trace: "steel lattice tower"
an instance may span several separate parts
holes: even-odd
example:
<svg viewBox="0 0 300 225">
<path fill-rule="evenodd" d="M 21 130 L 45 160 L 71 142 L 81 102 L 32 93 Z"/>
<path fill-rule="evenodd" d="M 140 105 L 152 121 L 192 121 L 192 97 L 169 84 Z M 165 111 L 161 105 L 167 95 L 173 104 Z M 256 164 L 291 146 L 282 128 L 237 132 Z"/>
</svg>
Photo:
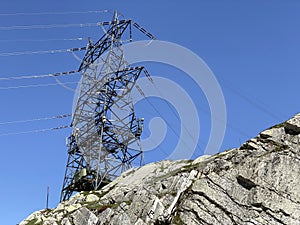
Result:
<svg viewBox="0 0 300 225">
<path fill-rule="evenodd" d="M 155 38 L 136 23 L 129 20 L 119 20 L 116 12 L 111 22 L 103 22 L 102 24 L 106 29 L 106 33 L 94 44 L 90 39 L 86 48 L 86 52 L 79 69 L 82 74 L 81 82 L 78 88 L 73 111 L 72 125 L 73 131 L 67 142 L 68 150 L 68 158 L 61 196 L 61 201 L 69 199 L 74 192 L 96 190 L 100 188 L 114 179 L 127 169 L 131 168 L 134 163 L 142 164 L 143 154 L 140 142 L 140 138 L 143 128 L 143 120 L 136 117 L 130 93 L 136 82 L 144 67 L 140 66 L 136 67 L 130 67 L 125 60 L 122 45 L 122 36 L 129 31 L 130 42 L 132 39 L 132 25 L 152 39 Z"/>
</svg>

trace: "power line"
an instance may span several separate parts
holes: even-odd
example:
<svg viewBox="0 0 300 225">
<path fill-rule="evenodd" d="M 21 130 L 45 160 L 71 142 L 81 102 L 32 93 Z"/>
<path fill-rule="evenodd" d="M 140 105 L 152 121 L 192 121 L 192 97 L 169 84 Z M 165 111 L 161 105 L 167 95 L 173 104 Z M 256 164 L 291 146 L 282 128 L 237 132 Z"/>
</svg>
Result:
<svg viewBox="0 0 300 225">
<path fill-rule="evenodd" d="M 233 126 L 226 121 L 226 125 L 240 134 L 248 138 L 252 137 L 251 136 L 243 131 Z M 144 69 L 145 74 L 146 76 L 153 85 L 158 92 L 163 96 L 160 90 L 154 82 L 147 70 Z M 178 115 L 171 106 L 169 102 L 167 101 L 165 101 L 167 105 L 171 110 L 174 115 L 175 115 L 178 120 L 180 120 L 179 116 Z M 189 130 L 188 130 L 184 124 L 183 123 L 183 127 L 191 138 L 192 138 L 193 141 L 194 139 L 192 135 Z M 137 86 L 137 88 L 142 95 L 144 95 L 144 94 L 141 89 L 141 88 Z M 210 112 L 206 110 L 202 109 L 204 112 L 209 114 Z M 197 143 L 197 147 L 200 149 L 201 149 L 199 145 Z M 215 119 L 219 120 L 218 118 Z M 200 142 L 202 141 L 200 140 L 199 140 Z"/>
<path fill-rule="evenodd" d="M 100 22 L 96 22 L 98 23 L 88 23 L 70 24 L 53 24 L 35 25 L 24 25 L 6 26 L 2 26 L 0 27 L 0 31 L 18 30 L 22 30 L 37 29 L 43 29 L 60 28 L 68 28 L 81 27 L 79 28 L 87 27 L 91 27 L 102 26 L 102 23 Z"/>
<path fill-rule="evenodd" d="M 169 154 L 168 154 L 163 150 L 159 144 L 159 143 L 154 142 L 154 140 L 150 138 L 149 140 L 156 146 L 157 145 L 156 149 L 157 148 L 162 152 L 163 152 L 165 156 L 169 156 Z M 145 133 L 146 136 L 151 136 L 150 132 L 148 132 L 145 128 L 143 131 L 143 135 Z M 145 113 L 151 116 L 156 116 L 156 114 L 152 113 L 149 111 L 146 111 L 142 113 Z M 139 87 L 136 83 L 136 87 L 139 88 Z"/>
<path fill-rule="evenodd" d="M 155 111 L 159 114 L 161 118 L 164 118 L 164 120 L 167 124 L 168 126 L 173 132 L 177 137 L 179 141 L 180 137 L 178 133 L 177 135 L 177 132 L 175 130 L 170 124 L 164 117 L 157 108 L 153 105 L 151 101 L 149 101 L 149 99 L 142 94 L 145 98 L 146 100 Z M 187 147 L 188 147 L 187 143 L 183 140 L 182 139 L 183 144 Z"/>
<path fill-rule="evenodd" d="M 194 138 L 192 134 L 190 132 L 183 123 L 183 127 L 190 137 L 191 139 L 197 143 L 197 148 L 198 146 L 199 150 L 201 150 L 201 146 L 200 148 L 198 141 L 194 140 Z M 177 113 L 175 112 L 173 107 L 171 107 L 170 103 L 167 101 L 165 101 L 168 107 L 179 121 L 180 121 L 180 119 Z M 152 83 L 156 90 L 162 95 L 161 92 L 152 79 L 151 77 L 152 82 L 153 81 Z M 148 74 L 145 75 L 150 77 L 149 74 L 147 71 Z"/>
<path fill-rule="evenodd" d="M 154 140 L 150 138 L 150 141 L 155 145 L 157 145 L 156 149 L 157 148 L 163 153 L 164 153 L 165 156 L 169 156 L 169 154 L 168 154 L 161 148 L 159 144 L 154 142 Z M 144 130 L 142 131 L 146 133 L 146 131 L 148 134 L 145 135 L 150 136 L 150 133 L 147 132 L 148 131 Z"/>
<path fill-rule="evenodd" d="M 281 120 L 280 115 L 276 114 L 272 111 L 268 109 L 267 104 L 263 102 L 258 99 L 255 99 L 252 97 L 243 93 L 242 91 L 237 88 L 232 86 L 229 82 L 229 81 L 223 78 L 221 78 L 221 79 L 227 88 L 235 94 L 237 95 L 253 106 L 255 107 L 269 116 L 277 120 Z"/>
<path fill-rule="evenodd" d="M 0 57 L 14 56 L 25 55 L 42 54 L 49 54 L 64 53 L 78 51 L 86 50 L 86 47 L 80 47 L 80 48 L 62 49 L 47 50 L 35 51 L 28 51 L 14 52 L 0 53 Z"/>
<path fill-rule="evenodd" d="M 233 130 L 237 132 L 247 138 L 250 138 L 251 136 L 243 131 L 243 130 L 237 128 L 228 123 L 228 121 L 225 121 L 227 126 Z M 171 107 L 169 102 L 167 100 L 166 103 L 171 110 L 173 114 L 177 117 L 178 121 L 180 119 L 179 117 L 172 107 Z M 189 131 L 186 127 L 185 125 L 184 128 L 192 139 L 193 139 L 193 137 Z M 160 91 L 157 86 L 153 83 L 154 87 L 158 90 L 159 93 Z M 206 110 L 203 109 L 201 110 L 207 113 L 210 114 L 210 112 Z M 216 120 L 221 120 L 218 118 L 216 118 Z M 198 147 L 200 148 L 199 145 Z"/>
<path fill-rule="evenodd" d="M 66 49 L 59 49 L 57 50 L 51 50 L 35 51 L 28 51 L 16 52 L 0 53 L 0 57 L 15 56 L 24 55 L 41 54 L 47 54 L 64 53 L 69 51 Z"/>
<path fill-rule="evenodd" d="M 252 137 L 251 136 L 243 131 L 243 130 L 237 128 L 228 123 L 228 121 L 226 121 L 227 126 L 236 132 L 248 138 Z M 145 70 L 145 73 L 147 77 L 153 85 L 158 92 L 163 96 L 161 93 L 160 89 L 155 84 L 153 80 L 147 70 Z M 169 102 L 167 101 L 165 101 L 167 105 L 171 110 L 174 115 L 175 115 L 178 120 L 180 120 L 179 116 L 178 115 L 171 106 Z M 183 123 L 183 127 L 190 137 L 191 139 L 195 141 L 194 138 L 190 132 Z M 136 86 L 141 95 L 145 96 L 145 94 L 143 93 L 141 88 L 137 85 Z M 197 141 L 197 146 L 200 150 L 201 148 L 198 142 Z M 202 109 L 204 112 L 209 114 L 209 111 Z M 204 144 L 201 140 L 197 140 L 200 142 Z M 218 118 L 215 119 L 219 120 Z"/>
<path fill-rule="evenodd" d="M 6 133 L 0 133 L 0 137 L 4 136 L 17 135 L 23 134 L 36 133 L 51 131 L 65 129 L 70 127 L 69 125 L 65 125 L 65 126 L 56 127 L 52 128 L 40 129 L 25 131 L 16 132 Z"/>
<path fill-rule="evenodd" d="M 72 75 L 80 72 L 77 71 L 79 70 L 72 70 L 70 71 L 61 72 L 55 73 L 46 74 L 38 75 L 27 75 L 23 76 L 7 77 L 0 77 L 0 81 L 16 80 L 27 79 L 43 78 L 52 77 L 63 76 Z"/>
<path fill-rule="evenodd" d="M 64 114 L 62 115 L 55 116 L 49 117 L 44 117 L 31 119 L 21 120 L 10 121 L 4 122 L 0 122 L 0 125 L 6 125 L 11 124 L 24 123 L 38 121 L 48 120 L 59 119 L 70 117 L 73 115 L 71 114 Z"/>
<path fill-rule="evenodd" d="M 45 84 L 29 85 L 14 86 L 6 87 L 0 87 L 0 90 L 9 90 L 13 89 L 26 88 L 31 88 L 42 87 L 55 86 L 69 84 L 78 84 L 78 82 L 65 82 L 63 83 L 51 83 Z"/>
<path fill-rule="evenodd" d="M 161 96 L 163 96 L 160 90 L 154 82 L 148 71 L 144 69 L 145 74 L 146 76 L 153 85 L 158 92 L 159 92 Z M 183 125 L 182 123 L 183 127 L 193 141 L 195 141 L 197 146 L 200 151 L 201 149 L 201 148 L 198 142 L 200 141 L 201 143 L 201 140 L 196 141 L 190 132 L 186 127 L 184 123 Z M 172 112 L 179 121 L 180 121 L 180 119 L 178 115 L 170 105 L 171 104 L 167 101 L 165 101 L 167 105 L 171 110 Z M 141 88 L 137 86 L 137 88 L 141 93 Z"/>
<path fill-rule="evenodd" d="M 58 41 L 84 41 L 87 39 L 82 37 L 81 37 L 78 37 L 74 38 L 69 38 L 53 39 L 6 39 L 0 40 L 0 42 L 41 42 Z"/>
<path fill-rule="evenodd" d="M 77 11 L 59 12 L 38 12 L 26 13 L 22 12 L 12 13 L 4 13 L 0 14 L 0 16 L 26 16 L 43 15 L 58 15 L 75 14 L 80 14 L 97 13 L 106 13 L 110 11 L 108 10 L 94 10 L 92 11 Z"/>
</svg>

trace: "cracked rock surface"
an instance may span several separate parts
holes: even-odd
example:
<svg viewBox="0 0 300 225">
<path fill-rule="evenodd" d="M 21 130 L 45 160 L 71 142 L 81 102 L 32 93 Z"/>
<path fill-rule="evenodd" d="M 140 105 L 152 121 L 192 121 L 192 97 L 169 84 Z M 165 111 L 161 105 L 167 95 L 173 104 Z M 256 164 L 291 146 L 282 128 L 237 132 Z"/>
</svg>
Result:
<svg viewBox="0 0 300 225">
<path fill-rule="evenodd" d="M 19 224 L 24 225 L 101 225 L 108 224 L 117 225 L 178 224 L 197 225 L 201 224 L 222 225 L 271 225 L 275 224 L 300 225 L 300 113 L 291 119 L 262 132 L 256 137 L 246 142 L 239 148 L 230 150 L 211 156 L 203 156 L 195 160 L 163 161 L 149 164 L 137 169 L 132 169 L 124 173 L 110 184 L 98 191 L 78 193 L 69 200 L 61 203 L 54 209 L 35 212 Z"/>
</svg>

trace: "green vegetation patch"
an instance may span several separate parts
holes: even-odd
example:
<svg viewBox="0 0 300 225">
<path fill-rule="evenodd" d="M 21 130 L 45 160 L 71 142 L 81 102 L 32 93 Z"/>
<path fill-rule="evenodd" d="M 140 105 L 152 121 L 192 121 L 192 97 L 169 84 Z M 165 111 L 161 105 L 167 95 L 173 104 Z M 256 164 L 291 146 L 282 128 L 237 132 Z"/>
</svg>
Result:
<svg viewBox="0 0 300 225">
<path fill-rule="evenodd" d="M 172 224 L 180 225 L 184 225 L 184 223 L 178 214 L 176 214 L 173 219 L 172 222 Z"/>
<path fill-rule="evenodd" d="M 37 223 L 38 219 L 36 218 L 35 218 L 31 220 L 25 225 L 42 225 L 42 223 L 41 222 Z"/>
<path fill-rule="evenodd" d="M 88 205 L 86 205 L 87 208 L 91 210 L 97 210 L 98 212 L 102 212 L 106 210 L 108 208 L 115 208 L 119 206 L 120 204 L 121 203 L 107 204 L 102 204 L 97 202 L 93 202 L 95 203 L 92 203 Z"/>
<path fill-rule="evenodd" d="M 285 127 L 287 124 L 286 120 L 285 122 L 283 122 L 279 124 L 277 124 L 269 128 L 270 129 L 274 128 L 278 128 Z"/>
</svg>

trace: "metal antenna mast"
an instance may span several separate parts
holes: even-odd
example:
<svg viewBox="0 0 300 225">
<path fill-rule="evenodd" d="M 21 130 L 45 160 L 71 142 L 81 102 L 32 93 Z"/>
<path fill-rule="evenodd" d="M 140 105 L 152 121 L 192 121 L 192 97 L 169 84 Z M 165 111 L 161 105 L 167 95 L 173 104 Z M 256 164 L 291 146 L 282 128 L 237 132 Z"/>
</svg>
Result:
<svg viewBox="0 0 300 225">
<path fill-rule="evenodd" d="M 106 26 L 106 33 L 94 44 L 90 38 L 86 49 L 86 53 L 79 68 L 82 73 L 81 83 L 77 90 L 77 96 L 74 100 L 74 104 L 72 124 L 73 130 L 71 136 L 67 139 L 68 153 L 68 158 L 61 196 L 61 201 L 69 199 L 74 192 L 96 190 L 107 184 L 135 164 L 141 165 L 143 158 L 143 154 L 140 142 L 140 138 L 143 128 L 143 119 L 138 119 L 135 114 L 130 92 L 141 73 L 144 69 L 142 66 L 130 67 L 125 60 L 122 45 L 122 37 L 129 32 L 129 39 L 132 40 L 132 25 L 152 39 L 155 38 L 136 23 L 129 20 L 119 20 L 116 11 L 111 22 L 102 22 L 103 26 Z M 144 72 L 149 76 L 148 72 Z"/>
</svg>

